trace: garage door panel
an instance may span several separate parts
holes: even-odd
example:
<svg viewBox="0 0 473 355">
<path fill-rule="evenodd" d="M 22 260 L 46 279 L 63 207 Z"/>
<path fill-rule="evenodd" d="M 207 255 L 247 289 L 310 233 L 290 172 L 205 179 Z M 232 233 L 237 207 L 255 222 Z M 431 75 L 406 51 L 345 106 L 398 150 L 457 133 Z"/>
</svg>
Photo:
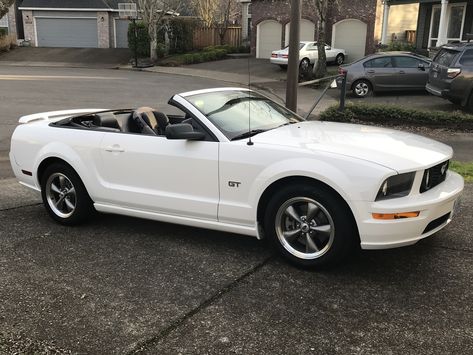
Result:
<svg viewBox="0 0 473 355">
<path fill-rule="evenodd" d="M 130 21 L 128 20 L 117 20 L 115 21 L 116 41 L 116 48 L 128 48 L 128 29 Z"/>
<path fill-rule="evenodd" d="M 38 42 L 38 46 L 45 47 L 68 47 L 91 48 L 97 48 L 98 46 L 97 18 L 84 19 L 62 18 L 36 18 L 36 27 Z"/>
<path fill-rule="evenodd" d="M 353 19 L 347 19 L 339 22 L 333 25 L 333 31 L 332 46 L 336 48 L 345 49 L 347 52 L 347 62 L 352 62 L 365 56 L 366 48 L 367 24 L 359 20 Z"/>
<path fill-rule="evenodd" d="M 315 24 L 311 21 L 306 19 L 302 19 L 301 21 L 300 28 L 300 40 L 303 41 L 314 41 L 315 37 Z M 286 47 L 289 44 L 290 32 L 290 22 L 286 24 L 285 35 L 285 43 Z"/>
<path fill-rule="evenodd" d="M 282 25 L 275 21 L 270 20 L 268 21 L 264 21 L 258 25 L 257 30 L 257 58 L 271 58 L 271 52 L 275 50 L 279 50 L 281 47 L 281 37 Z"/>
</svg>

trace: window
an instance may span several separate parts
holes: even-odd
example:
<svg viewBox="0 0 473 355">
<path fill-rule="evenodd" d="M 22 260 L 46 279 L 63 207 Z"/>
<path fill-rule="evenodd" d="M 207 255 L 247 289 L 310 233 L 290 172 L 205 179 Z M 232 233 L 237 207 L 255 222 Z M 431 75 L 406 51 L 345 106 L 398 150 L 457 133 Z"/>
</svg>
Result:
<svg viewBox="0 0 473 355">
<path fill-rule="evenodd" d="M 427 63 L 418 59 L 406 56 L 397 56 L 399 57 L 395 57 L 395 59 L 396 67 L 401 68 L 418 68 L 419 64 L 423 64 L 426 65 Z"/>
<path fill-rule="evenodd" d="M 0 28 L 8 28 L 8 18 L 6 14 L 4 17 L 0 18 Z"/>
<path fill-rule="evenodd" d="M 462 40 L 462 36 L 465 19 L 466 7 L 466 3 L 454 3 L 448 5 L 446 14 L 447 18 L 447 42 L 454 42 Z M 436 47 L 438 42 L 439 34 L 440 23 L 441 5 L 433 5 L 432 10 L 431 25 L 430 30 L 429 47 Z"/>
<path fill-rule="evenodd" d="M 469 66 L 473 66 L 473 49 L 469 49 L 465 51 L 461 58 L 459 62 L 462 65 Z"/>
<path fill-rule="evenodd" d="M 247 9 L 247 15 L 251 15 L 252 14 L 252 10 L 251 5 L 253 4 L 249 3 Z"/>
<path fill-rule="evenodd" d="M 393 67 L 392 62 L 392 58 L 390 57 L 379 57 L 381 58 L 376 58 L 371 60 L 364 63 L 364 67 L 371 68 L 391 68 Z"/>
<path fill-rule="evenodd" d="M 447 67 L 451 66 L 452 63 L 454 59 L 458 53 L 458 51 L 451 50 L 443 48 L 439 52 L 434 59 L 434 62 Z"/>
</svg>

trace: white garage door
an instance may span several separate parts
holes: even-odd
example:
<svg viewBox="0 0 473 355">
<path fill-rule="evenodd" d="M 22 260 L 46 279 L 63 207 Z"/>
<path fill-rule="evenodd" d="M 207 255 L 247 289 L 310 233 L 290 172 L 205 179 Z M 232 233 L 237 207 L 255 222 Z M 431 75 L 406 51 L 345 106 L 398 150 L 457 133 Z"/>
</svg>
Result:
<svg viewBox="0 0 473 355">
<path fill-rule="evenodd" d="M 97 18 L 35 18 L 38 43 L 38 46 L 43 47 L 65 47 L 94 48 L 98 47 Z"/>
<path fill-rule="evenodd" d="M 300 40 L 303 41 L 313 41 L 315 38 L 315 25 L 313 22 L 306 19 L 302 19 L 301 21 L 300 32 Z M 290 31 L 290 23 L 287 23 L 285 29 L 285 43 L 286 47 L 289 43 Z"/>
<path fill-rule="evenodd" d="M 262 22 L 257 25 L 257 32 L 256 55 L 257 58 L 270 58 L 272 51 L 281 49 L 281 40 L 282 26 L 279 22 L 272 20 L 268 20 Z"/>
<path fill-rule="evenodd" d="M 128 20 L 120 19 L 116 19 L 115 22 L 116 39 L 116 43 L 115 47 L 118 48 L 128 48 L 128 29 L 130 21 Z"/>
<path fill-rule="evenodd" d="M 347 57 L 346 62 L 352 62 L 365 56 L 367 31 L 367 24 L 359 20 L 353 19 L 346 19 L 348 20 L 343 20 L 333 25 L 332 36 L 332 46 L 335 48 L 345 49 L 347 52 Z"/>
</svg>

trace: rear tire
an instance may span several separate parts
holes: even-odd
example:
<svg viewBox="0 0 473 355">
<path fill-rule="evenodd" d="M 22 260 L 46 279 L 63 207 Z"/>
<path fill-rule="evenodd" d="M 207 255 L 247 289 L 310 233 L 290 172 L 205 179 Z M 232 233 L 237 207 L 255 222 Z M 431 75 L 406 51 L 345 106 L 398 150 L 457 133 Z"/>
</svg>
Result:
<svg viewBox="0 0 473 355">
<path fill-rule="evenodd" d="M 340 53 L 340 54 L 337 55 L 336 60 L 335 60 L 337 65 L 342 65 L 344 63 L 345 57 L 344 55 Z"/>
<path fill-rule="evenodd" d="M 276 250 L 287 260 L 298 267 L 311 268 L 333 265 L 344 259 L 355 247 L 359 239 L 355 221 L 346 203 L 336 194 L 327 187 L 314 185 L 297 184 L 280 189 L 270 200 L 265 211 L 264 222 L 264 230 L 269 243 Z"/>
<path fill-rule="evenodd" d="M 56 222 L 66 225 L 74 225 L 82 223 L 90 217 L 94 211 L 93 204 L 78 174 L 68 165 L 59 163 L 55 163 L 47 167 L 41 178 L 41 192 L 43 203 L 48 213 Z"/>
<path fill-rule="evenodd" d="M 353 84 L 352 89 L 353 94 L 358 98 L 364 98 L 370 95 L 373 91 L 371 83 L 367 80 L 363 79 L 359 80 L 358 80 Z"/>
</svg>

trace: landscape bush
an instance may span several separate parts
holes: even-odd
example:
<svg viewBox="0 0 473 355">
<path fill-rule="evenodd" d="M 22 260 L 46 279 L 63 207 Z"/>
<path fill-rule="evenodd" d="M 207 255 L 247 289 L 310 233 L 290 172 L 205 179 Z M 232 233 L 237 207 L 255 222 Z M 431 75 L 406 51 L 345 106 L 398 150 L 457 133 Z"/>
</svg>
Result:
<svg viewBox="0 0 473 355">
<path fill-rule="evenodd" d="M 150 39 L 148 33 L 147 27 L 144 23 L 140 21 L 141 22 L 136 22 L 136 26 L 137 34 L 135 41 L 135 25 L 131 21 L 128 28 L 128 44 L 129 48 L 133 51 L 135 50 L 135 43 L 136 41 L 136 45 L 137 53 L 138 57 L 150 57 Z"/>
<path fill-rule="evenodd" d="M 443 128 L 472 131 L 473 129 L 473 115 L 458 111 L 451 112 L 433 111 L 424 111 L 420 110 L 387 105 L 349 104 L 344 111 L 339 111 L 337 106 L 330 107 L 320 115 L 320 120 L 324 121 L 345 122 L 357 123 L 364 122 L 374 123 L 391 126 L 400 126 L 404 125 L 419 126 L 425 126 L 435 128 Z"/>
<path fill-rule="evenodd" d="M 416 50 L 416 45 L 401 41 L 392 41 L 392 42 L 386 45 L 380 45 L 379 47 L 379 51 L 383 52 L 392 51 L 400 51 L 415 52 Z"/>
<path fill-rule="evenodd" d="M 169 21 L 168 25 L 169 47 L 169 53 L 174 54 L 185 53 L 193 50 L 193 40 L 194 30 L 197 26 L 197 22 L 195 19 L 181 18 L 174 18 Z"/>
<path fill-rule="evenodd" d="M 16 38 L 14 35 L 10 35 L 6 34 L 7 35 L 0 35 L 0 52 L 7 52 L 13 48 L 16 47 L 17 43 L 16 42 Z"/>
</svg>

